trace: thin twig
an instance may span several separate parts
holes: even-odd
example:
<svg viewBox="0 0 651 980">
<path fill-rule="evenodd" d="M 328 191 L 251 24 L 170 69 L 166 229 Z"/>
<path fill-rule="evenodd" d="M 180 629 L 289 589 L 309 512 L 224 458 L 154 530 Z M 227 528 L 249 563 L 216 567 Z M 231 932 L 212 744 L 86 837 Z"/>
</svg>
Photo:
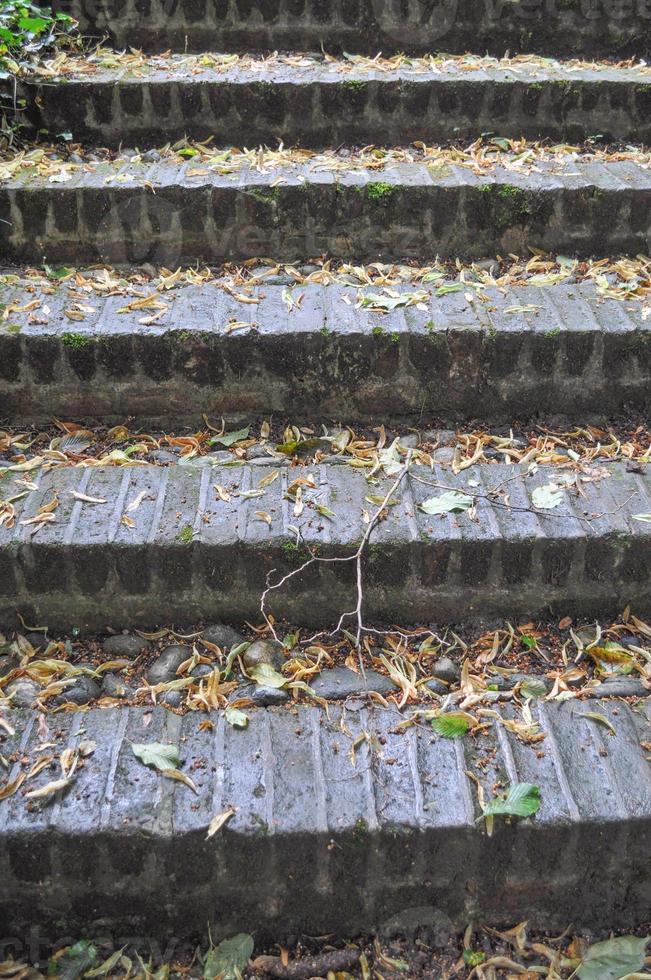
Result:
<svg viewBox="0 0 651 980">
<path fill-rule="evenodd" d="M 370 519 L 357 550 L 350 556 L 321 557 L 313 554 L 297 568 L 289 572 L 273 585 L 268 584 L 261 597 L 260 611 L 275 639 L 278 640 L 274 627 L 265 609 L 266 600 L 269 593 L 280 588 L 288 581 L 316 562 L 341 562 L 356 561 L 356 570 L 357 601 L 354 610 L 342 613 L 336 626 L 330 635 L 337 633 L 342 627 L 344 620 L 351 616 L 356 616 L 357 620 L 356 647 L 360 651 L 361 635 L 364 630 L 362 613 L 363 589 L 362 560 L 365 548 L 374 529 L 393 495 L 398 489 L 409 469 L 413 451 L 410 449 L 398 475 L 379 506 Z M 267 575 L 267 583 L 275 570 L 273 568 Z M 360 666 L 364 677 L 365 675 L 364 667 L 360 656 Z"/>
</svg>

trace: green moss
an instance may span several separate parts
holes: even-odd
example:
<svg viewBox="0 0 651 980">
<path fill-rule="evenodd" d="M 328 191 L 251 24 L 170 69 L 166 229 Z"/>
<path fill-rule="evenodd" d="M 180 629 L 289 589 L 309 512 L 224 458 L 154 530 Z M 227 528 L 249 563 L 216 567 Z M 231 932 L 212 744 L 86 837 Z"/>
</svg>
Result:
<svg viewBox="0 0 651 980">
<path fill-rule="evenodd" d="M 400 342 L 400 336 L 398 332 L 392 332 L 390 336 L 391 336 L 391 339 L 392 343 L 397 344 Z"/>
<path fill-rule="evenodd" d="M 382 327 L 378 325 L 372 328 L 372 334 L 376 336 L 382 336 L 384 335 L 384 331 Z"/>
<path fill-rule="evenodd" d="M 324 323 L 320 330 L 321 335 L 324 337 L 329 337 L 331 332 L 327 325 Z"/>
<path fill-rule="evenodd" d="M 545 338 L 550 339 L 557 338 L 560 334 L 560 327 L 556 327 L 549 330 L 544 333 Z"/>
<path fill-rule="evenodd" d="M 255 188 L 250 188 L 248 192 L 256 201 L 269 205 L 276 203 L 279 197 L 279 188 L 270 188 L 266 190 Z"/>
<path fill-rule="evenodd" d="M 6 325 L 5 329 L 7 333 L 13 334 L 17 334 L 21 332 L 22 326 L 18 324 L 12 323 Z"/>
<path fill-rule="evenodd" d="M 301 547 L 293 539 L 282 544 L 282 548 L 283 556 L 286 562 L 293 564 L 298 564 L 301 560 Z"/>
<path fill-rule="evenodd" d="M 186 545 L 191 543 L 193 539 L 193 530 L 191 525 L 187 525 L 182 528 L 177 536 L 178 540 L 183 544 Z"/>
<path fill-rule="evenodd" d="M 366 194 L 369 199 L 375 201 L 382 201 L 387 199 L 394 193 L 395 187 L 391 184 L 380 182 L 373 182 L 359 189 L 361 192 Z"/>
<path fill-rule="evenodd" d="M 503 185 L 482 185 L 479 189 L 486 199 L 488 206 L 487 221 L 492 223 L 496 231 L 500 233 L 513 226 L 525 223 L 531 216 L 531 199 L 526 191 L 509 184 Z"/>
<path fill-rule="evenodd" d="M 348 79 L 343 82 L 343 88 L 347 90 L 355 92 L 363 90 L 366 88 L 367 82 L 359 79 Z"/>
<path fill-rule="evenodd" d="M 61 339 L 64 346 L 74 349 L 78 349 L 82 348 L 88 344 L 91 339 L 78 333 L 66 332 L 62 335 Z"/>
</svg>

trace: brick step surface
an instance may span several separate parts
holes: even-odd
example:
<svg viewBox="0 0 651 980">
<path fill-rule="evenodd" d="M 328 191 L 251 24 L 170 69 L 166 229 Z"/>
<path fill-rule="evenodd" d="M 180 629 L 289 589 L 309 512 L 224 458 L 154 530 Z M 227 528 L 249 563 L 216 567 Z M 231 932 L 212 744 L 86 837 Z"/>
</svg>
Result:
<svg viewBox="0 0 651 980">
<path fill-rule="evenodd" d="M 44 282 L 45 288 L 6 287 L 2 294 L 5 318 L 0 325 L 0 418 L 46 423 L 54 416 L 122 421 L 129 416 L 170 426 L 200 423 L 203 412 L 212 417 L 279 413 L 288 417 L 329 418 L 389 423 L 392 419 L 434 416 L 454 421 L 512 422 L 513 418 L 564 413 L 574 422 L 632 411 L 644 413 L 651 407 L 651 327 L 643 301 L 608 298 L 592 284 L 472 288 L 436 295 L 447 285 L 416 283 L 393 290 L 412 304 L 389 313 L 361 308 L 361 303 L 390 299 L 380 288 L 308 284 L 293 287 L 267 284 L 246 288 L 230 286 L 227 279 L 160 292 L 148 285 L 106 297 L 86 293 L 73 278 L 61 284 Z"/>
<path fill-rule="evenodd" d="M 541 159 L 528 172 L 497 164 L 479 175 L 470 168 L 446 164 L 439 169 L 417 161 L 389 163 L 382 169 L 356 168 L 353 161 L 314 160 L 221 173 L 195 161 L 147 163 L 139 159 L 71 165 L 47 176 L 28 166 L 0 182 L 0 247 L 6 260 L 21 262 L 83 263 L 104 262 L 164 265 L 170 268 L 196 261 L 237 261 L 264 255 L 289 261 L 326 253 L 358 262 L 416 258 L 437 253 L 442 257 L 523 254 L 530 247 L 567 254 L 648 253 L 651 221 L 651 171 L 633 160 L 601 160 L 570 155 L 553 160 Z"/>
<path fill-rule="evenodd" d="M 189 624 L 211 618 L 242 622 L 260 620 L 262 592 L 313 555 L 337 559 L 355 554 L 370 517 L 390 490 L 395 478 L 380 477 L 369 484 L 360 468 L 334 462 L 294 468 L 264 457 L 262 463 L 204 466 L 63 467 L 44 472 L 30 469 L 31 491 L 13 483 L 21 474 L 4 473 L 2 497 L 14 499 L 15 526 L 0 526 L 0 624 L 9 627 L 22 621 L 56 628 L 89 630 L 135 626 L 158 627 L 162 621 Z M 651 613 L 651 524 L 634 516 L 651 513 L 651 474 L 642 467 L 613 462 L 582 472 L 540 466 L 535 474 L 508 464 L 474 466 L 455 477 L 447 468 L 413 465 L 372 534 L 364 562 L 364 610 L 369 619 L 392 623 L 483 621 L 492 618 L 617 615 L 629 603 L 640 617 Z M 355 563 L 317 561 L 267 596 L 266 607 L 276 616 L 300 625 L 330 625 L 355 605 Z M 474 500 L 473 510 L 430 517 L 419 505 L 451 488 L 459 490 Z M 541 509 L 533 489 L 551 484 L 562 488 L 551 509 Z M 301 506 L 297 506 L 295 479 L 303 477 Z"/>
<path fill-rule="evenodd" d="M 640 743 L 651 736 L 649 700 L 632 709 L 619 700 L 534 703 L 531 714 L 545 738 L 535 744 L 524 744 L 500 722 L 521 716 L 508 706 L 476 737 L 451 740 L 437 736 L 425 722 L 400 732 L 400 711 L 364 705 L 359 699 L 342 708 L 252 709 L 246 730 L 230 728 L 221 712 L 209 715 L 213 726 L 200 728 L 207 715 L 193 712 L 182 718 L 161 708 L 99 709 L 39 718 L 36 712 L 12 710 L 3 715 L 13 735 L 0 726 L 0 749 L 13 763 L 7 775 L 9 782 L 43 758 L 44 729 L 57 754 L 67 748 L 71 757 L 82 741 L 95 743 L 67 791 L 31 804 L 21 794 L 54 778 L 48 768 L 26 782 L 22 791 L 0 803 L 0 929 L 20 942 L 73 934 L 109 936 L 118 946 L 134 935 L 166 941 L 170 937 L 221 936 L 250 930 L 260 942 L 294 933 L 352 935 L 418 916 L 440 928 L 462 928 L 469 920 L 508 925 L 525 915 L 533 929 L 627 928 L 645 919 L 650 901 L 648 840 L 651 833 L 651 772 Z M 499 787 L 522 781 L 539 786 L 542 803 L 536 817 L 513 822 L 497 816 L 492 836 L 487 836 L 473 775 L 490 801 Z M 147 768 L 133 755 L 131 743 L 173 744 L 198 791 Z M 232 814 L 220 831 L 206 839 L 211 819 L 230 810 Z M 587 707 L 601 715 L 615 732 L 585 716 Z"/>
<path fill-rule="evenodd" d="M 145 146 L 185 137 L 239 145 L 276 144 L 276 140 L 316 147 L 346 143 L 379 144 L 471 138 L 490 131 L 505 137 L 581 141 L 598 133 L 603 139 L 648 142 L 651 135 L 651 71 L 639 68 L 583 67 L 555 63 L 469 69 L 467 64 L 383 70 L 353 67 L 347 62 L 301 66 L 279 63 L 263 67 L 260 63 L 227 69 L 202 66 L 200 60 L 181 58 L 156 60 L 143 68 L 96 69 L 89 75 L 90 62 L 80 61 L 79 74 L 67 74 L 59 80 L 35 77 L 19 84 L 18 98 L 27 101 L 27 115 L 35 129 L 52 133 L 71 132 L 73 139 L 109 146 Z"/>
<path fill-rule="evenodd" d="M 434 49 L 450 52 L 505 53 L 534 52 L 555 56 L 647 56 L 651 50 L 651 17 L 646 0 L 633 0 L 626 6 L 606 0 L 588 4 L 582 0 L 534 0 L 526 5 L 490 0 L 365 0 L 243 0 L 55 0 L 54 9 L 74 15 L 84 34 L 108 38 L 119 48 L 131 46 L 152 51 L 253 50 L 301 50 L 337 52 L 426 53 Z"/>
</svg>

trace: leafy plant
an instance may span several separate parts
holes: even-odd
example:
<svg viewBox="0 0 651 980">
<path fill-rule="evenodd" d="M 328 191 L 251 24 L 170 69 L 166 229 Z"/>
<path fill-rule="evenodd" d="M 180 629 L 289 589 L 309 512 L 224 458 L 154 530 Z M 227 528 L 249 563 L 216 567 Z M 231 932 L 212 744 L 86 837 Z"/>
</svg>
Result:
<svg viewBox="0 0 651 980">
<path fill-rule="evenodd" d="M 22 0 L 0 0 L 0 71 L 15 70 L 11 62 L 19 62 L 29 55 L 38 53 L 54 45 L 63 37 L 70 36 L 76 24 L 73 18 L 60 12 L 55 14 L 50 10 Z"/>
</svg>

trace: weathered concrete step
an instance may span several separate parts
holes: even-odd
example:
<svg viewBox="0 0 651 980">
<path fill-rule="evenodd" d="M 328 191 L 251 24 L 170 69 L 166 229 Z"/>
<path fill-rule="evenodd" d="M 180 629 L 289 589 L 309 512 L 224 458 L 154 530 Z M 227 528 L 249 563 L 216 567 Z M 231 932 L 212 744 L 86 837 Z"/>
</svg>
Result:
<svg viewBox="0 0 651 980">
<path fill-rule="evenodd" d="M 184 138 L 204 139 L 211 136 L 218 142 L 242 145 L 275 144 L 276 140 L 320 147 L 342 143 L 379 144 L 471 138 L 482 132 L 494 132 L 506 137 L 579 141 L 597 133 L 606 138 L 646 143 L 651 136 L 651 75 L 647 69 L 521 65 L 514 69 L 498 67 L 470 71 L 464 66 L 380 70 L 353 68 L 346 62 L 298 67 L 282 64 L 218 70 L 180 58 L 157 61 L 137 72 L 122 68 L 88 74 L 88 64 L 80 62 L 81 73 L 58 80 L 35 78 L 19 83 L 18 97 L 28 103 L 27 115 L 36 129 L 52 133 L 71 132 L 74 139 L 110 146 L 144 146 Z"/>
<path fill-rule="evenodd" d="M 219 288 L 220 281 L 160 293 L 150 287 L 111 297 L 89 296 L 72 282 L 39 289 L 5 289 L 0 297 L 5 311 L 0 328 L 0 417 L 42 423 L 54 416 L 122 421 L 129 416 L 166 425 L 199 424 L 202 416 L 280 413 L 289 417 L 330 417 L 374 422 L 427 415 L 456 420 L 512 421 L 516 417 L 564 413 L 573 420 L 651 409 L 651 320 L 645 318 L 643 301 L 606 298 L 591 284 L 472 289 L 436 295 L 437 284 L 397 287 L 412 305 L 386 313 L 359 308 L 365 298 L 387 296 L 374 287 L 297 285 L 291 293 L 298 304 L 288 311 L 287 286 L 264 285 L 247 290 L 248 304 Z M 128 305 L 153 296 L 151 307 L 128 309 Z"/>
<path fill-rule="evenodd" d="M 363 261 L 421 258 L 425 255 L 480 257 L 489 254 L 525 253 L 529 247 L 568 254 L 649 252 L 651 229 L 651 170 L 631 160 L 607 161 L 566 154 L 555 160 L 540 159 L 528 172 L 500 165 L 478 175 L 471 168 L 447 164 L 438 168 L 423 162 L 395 163 L 373 170 L 330 157 L 258 170 L 250 166 L 225 174 L 223 161 L 211 168 L 196 162 L 147 164 L 138 159 L 122 163 L 73 164 L 48 176 L 28 166 L 0 183 L 0 213 L 7 216 L 0 225 L 0 251 L 9 261 L 42 263 L 147 262 L 172 268 L 196 261 L 233 261 L 269 254 L 282 261 L 328 253 Z"/>
<path fill-rule="evenodd" d="M 309 475 L 309 469 L 279 466 L 277 477 L 268 466 L 249 464 L 210 467 L 137 465 L 125 467 L 62 468 L 29 475 L 38 488 L 23 496 L 8 472 L 2 483 L 4 498 L 17 496 L 15 527 L 0 527 L 0 623 L 7 627 L 23 621 L 67 629 L 161 625 L 161 621 L 188 624 L 212 618 L 241 622 L 261 619 L 261 596 L 267 583 L 296 568 L 314 549 L 322 558 L 353 555 L 367 526 L 364 520 L 390 490 L 392 478 L 369 484 L 360 468 L 330 462 L 312 468 L 313 487 L 304 483 L 302 509 L 287 491 L 297 477 Z M 552 510 L 540 510 L 532 504 L 534 488 L 577 477 L 573 469 L 542 468 L 525 478 L 516 465 L 476 466 L 454 477 L 449 471 L 417 465 L 403 482 L 385 519 L 373 531 L 366 560 L 364 606 L 368 619 L 405 623 L 548 615 L 615 616 L 629 603 L 641 617 L 651 612 L 651 525 L 632 516 L 651 512 L 651 473 L 628 472 L 624 463 L 588 471 L 576 489 L 566 489 Z M 354 562 L 317 562 L 268 597 L 267 609 L 296 624 L 331 625 L 354 604 Z M 461 490 L 476 500 L 476 512 L 430 517 L 419 504 L 444 492 L 441 487 Z M 51 515 L 37 516 L 55 497 L 60 502 Z M 80 493 L 107 503 L 84 502 Z M 498 489 L 508 494 L 507 507 Z"/>
<path fill-rule="evenodd" d="M 47 768 L 0 805 L 0 926 L 4 935 L 25 939 L 33 928 L 50 926 L 70 935 L 101 927 L 101 936 L 191 937 L 210 929 L 213 939 L 245 929 L 261 940 L 297 933 L 345 935 L 373 929 L 406 910 L 461 927 L 470 920 L 507 924 L 526 916 L 533 929 L 611 928 L 632 926 L 645 918 L 650 900 L 648 840 L 651 833 L 651 773 L 639 741 L 649 734 L 649 703 L 634 712 L 620 701 L 589 703 L 612 724 L 615 733 L 585 717 L 586 705 L 575 702 L 536 704 L 531 711 L 545 738 L 534 745 L 524 744 L 496 719 L 481 736 L 453 741 L 436 736 L 426 723 L 399 733 L 400 712 L 349 704 L 342 718 L 340 708 L 253 709 L 247 730 L 234 730 L 215 712 L 212 730 L 198 728 L 206 716 L 191 713 L 182 718 L 160 709 L 91 710 L 83 715 L 60 714 L 46 718 L 55 753 L 76 749 L 82 740 L 96 743 L 67 792 L 38 806 L 21 795 L 57 777 Z M 498 787 L 522 781 L 539 786 L 542 805 L 534 818 L 512 822 L 497 816 L 492 837 L 485 832 L 475 784 L 467 773 L 475 774 L 489 801 Z M 0 746 L 6 758 L 17 760 L 7 774 L 10 781 L 43 757 L 43 729 L 34 713 L 13 711 L 4 716 L 16 730 L 13 738 L 0 729 Z M 131 742 L 175 744 L 198 793 L 143 766 L 132 753 Z M 220 832 L 206 839 L 212 818 L 232 808 L 234 812 Z"/>
<path fill-rule="evenodd" d="M 109 38 L 120 48 L 131 46 L 155 51 L 262 50 L 358 51 L 373 55 L 382 52 L 426 53 L 436 49 L 451 52 L 473 51 L 501 56 L 506 52 L 535 52 L 557 56 L 646 56 L 651 49 L 651 21 L 645 0 L 634 0 L 626 7 L 604 0 L 589 6 L 576 0 L 562 3 L 534 2 L 524 5 L 491 0 L 445 0 L 441 4 L 428 0 L 291 0 L 139 0 L 56 0 L 54 7 L 79 19 L 82 33 Z"/>
</svg>

